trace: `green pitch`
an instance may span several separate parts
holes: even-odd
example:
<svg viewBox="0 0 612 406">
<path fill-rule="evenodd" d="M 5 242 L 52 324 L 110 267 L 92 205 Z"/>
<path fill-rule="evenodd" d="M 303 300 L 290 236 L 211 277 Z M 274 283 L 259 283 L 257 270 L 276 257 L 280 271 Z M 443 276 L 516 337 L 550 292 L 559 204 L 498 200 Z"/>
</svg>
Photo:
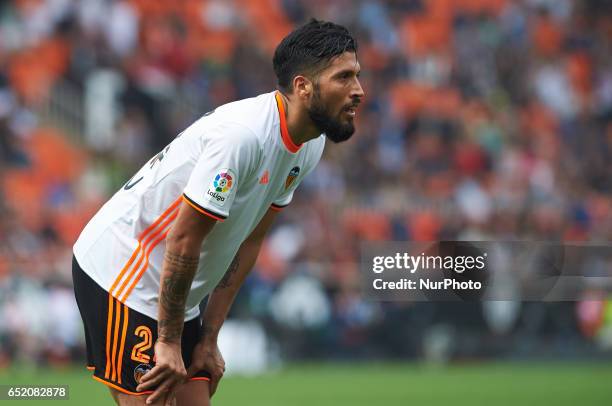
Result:
<svg viewBox="0 0 612 406">
<path fill-rule="evenodd" d="M 483 405 L 534 406 L 552 405 L 559 406 L 596 406 L 612 404 L 612 364 L 531 363 L 495 364 L 475 364 L 436 368 L 406 364 L 323 364 L 297 365 L 256 377 L 227 377 L 222 381 L 219 392 L 214 398 L 213 404 L 224 406 L 336 406 L 340 405 L 355 406 L 367 405 L 402 406 L 408 405 L 441 406 Z M 84 368 L 71 368 L 62 370 L 29 371 L 25 369 L 13 370 L 0 370 L 0 384 L 66 384 L 70 386 L 70 401 L 31 401 L 11 402 L 20 405 L 69 404 L 92 406 L 113 404 L 104 386 L 92 380 Z"/>
</svg>

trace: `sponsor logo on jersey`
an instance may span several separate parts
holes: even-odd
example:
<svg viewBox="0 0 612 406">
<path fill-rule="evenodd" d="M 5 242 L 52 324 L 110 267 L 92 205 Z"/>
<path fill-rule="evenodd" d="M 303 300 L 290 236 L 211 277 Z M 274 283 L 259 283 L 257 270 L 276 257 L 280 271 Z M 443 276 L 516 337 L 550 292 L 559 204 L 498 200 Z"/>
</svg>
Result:
<svg viewBox="0 0 612 406">
<path fill-rule="evenodd" d="M 137 383 L 140 383 L 141 378 L 153 368 L 151 365 L 147 364 L 139 364 L 134 370 L 134 378 Z"/>
<path fill-rule="evenodd" d="M 228 199 L 234 185 L 235 181 L 235 174 L 229 169 L 222 169 L 214 178 L 212 182 L 206 193 L 208 200 L 214 203 L 219 206 L 223 206 Z"/>
<path fill-rule="evenodd" d="M 297 167 L 292 168 L 287 177 L 285 183 L 285 190 L 287 190 L 292 184 L 300 173 L 300 167 L 296 166 Z"/>
</svg>

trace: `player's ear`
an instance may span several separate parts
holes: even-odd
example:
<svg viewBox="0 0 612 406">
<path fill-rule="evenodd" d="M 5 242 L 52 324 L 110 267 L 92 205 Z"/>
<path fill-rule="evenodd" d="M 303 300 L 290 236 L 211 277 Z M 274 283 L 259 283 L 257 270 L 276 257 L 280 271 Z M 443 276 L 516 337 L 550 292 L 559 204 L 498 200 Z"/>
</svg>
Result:
<svg viewBox="0 0 612 406">
<path fill-rule="evenodd" d="M 301 75 L 294 76 L 293 84 L 294 92 L 299 98 L 304 100 L 308 99 L 313 92 L 313 84 L 311 80 L 306 77 Z"/>
</svg>

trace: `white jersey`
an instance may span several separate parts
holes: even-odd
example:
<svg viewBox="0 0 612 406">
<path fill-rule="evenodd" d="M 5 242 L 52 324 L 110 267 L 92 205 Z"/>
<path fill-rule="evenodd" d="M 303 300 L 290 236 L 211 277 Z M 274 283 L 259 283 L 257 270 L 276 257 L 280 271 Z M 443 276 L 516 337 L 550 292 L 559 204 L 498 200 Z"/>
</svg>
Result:
<svg viewBox="0 0 612 406">
<path fill-rule="evenodd" d="M 114 297 L 129 307 L 154 319 L 158 318 L 158 297 L 166 237 L 177 215 L 180 204 L 184 201 L 203 214 L 219 220 L 202 244 L 199 265 L 186 302 L 185 322 L 199 316 L 199 303 L 221 280 L 241 244 L 258 224 L 269 208 L 280 209 L 290 203 L 294 191 L 301 181 L 317 164 L 323 151 L 325 140 L 323 135 L 298 147 L 292 142 L 287 129 L 282 101 L 277 91 L 221 106 L 200 118 L 147 163 L 104 205 L 85 227 L 74 246 L 74 254 L 81 268 L 96 282 Z"/>
</svg>

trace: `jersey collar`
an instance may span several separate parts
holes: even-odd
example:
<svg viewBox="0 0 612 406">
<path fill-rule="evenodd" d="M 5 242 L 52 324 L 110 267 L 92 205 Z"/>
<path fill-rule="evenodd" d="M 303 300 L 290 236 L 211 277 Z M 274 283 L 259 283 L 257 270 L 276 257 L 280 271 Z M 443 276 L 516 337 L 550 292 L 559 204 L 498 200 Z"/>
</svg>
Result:
<svg viewBox="0 0 612 406">
<path fill-rule="evenodd" d="M 281 135 L 281 137 L 284 145 L 289 152 L 294 153 L 299 151 L 303 144 L 296 145 L 293 141 L 290 135 L 287 127 L 285 111 L 282 98 L 280 92 L 276 91 L 275 94 L 276 101 L 279 112 Z"/>
</svg>

